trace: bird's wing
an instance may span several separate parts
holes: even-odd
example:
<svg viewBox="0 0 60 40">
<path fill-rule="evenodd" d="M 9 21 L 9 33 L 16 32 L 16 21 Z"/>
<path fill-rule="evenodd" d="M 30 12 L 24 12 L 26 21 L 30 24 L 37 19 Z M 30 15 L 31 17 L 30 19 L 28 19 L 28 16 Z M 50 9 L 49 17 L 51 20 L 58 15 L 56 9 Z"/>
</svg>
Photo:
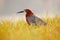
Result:
<svg viewBox="0 0 60 40">
<path fill-rule="evenodd" d="M 41 19 L 35 16 L 35 18 L 36 24 L 40 24 L 38 23 L 45 25 L 47 24 Z"/>
<path fill-rule="evenodd" d="M 32 16 L 28 18 L 27 18 L 30 24 L 33 24 L 31 23 L 36 24 L 35 17 L 36 16 Z"/>
</svg>

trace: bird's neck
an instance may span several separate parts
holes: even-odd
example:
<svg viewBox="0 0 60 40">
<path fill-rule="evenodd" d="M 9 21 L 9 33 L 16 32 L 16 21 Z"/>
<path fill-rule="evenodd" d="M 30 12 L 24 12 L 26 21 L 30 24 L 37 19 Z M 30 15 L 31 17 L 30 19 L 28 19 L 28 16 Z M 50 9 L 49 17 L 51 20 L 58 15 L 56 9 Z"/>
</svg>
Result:
<svg viewBox="0 0 60 40">
<path fill-rule="evenodd" d="M 27 13 L 26 16 L 27 17 L 33 16 L 35 14 L 31 13 Z"/>
</svg>

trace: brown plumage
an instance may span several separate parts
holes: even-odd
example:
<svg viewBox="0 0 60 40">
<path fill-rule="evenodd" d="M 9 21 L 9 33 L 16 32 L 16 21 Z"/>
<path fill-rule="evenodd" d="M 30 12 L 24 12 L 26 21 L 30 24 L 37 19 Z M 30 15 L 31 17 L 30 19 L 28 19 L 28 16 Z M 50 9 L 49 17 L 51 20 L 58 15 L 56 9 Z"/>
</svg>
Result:
<svg viewBox="0 0 60 40">
<path fill-rule="evenodd" d="M 29 9 L 24 9 L 24 11 L 17 12 L 20 13 L 26 12 L 26 20 L 29 25 L 33 24 L 38 25 L 39 24 L 46 25 L 46 23 L 41 19 L 34 15 L 34 13 Z"/>
</svg>

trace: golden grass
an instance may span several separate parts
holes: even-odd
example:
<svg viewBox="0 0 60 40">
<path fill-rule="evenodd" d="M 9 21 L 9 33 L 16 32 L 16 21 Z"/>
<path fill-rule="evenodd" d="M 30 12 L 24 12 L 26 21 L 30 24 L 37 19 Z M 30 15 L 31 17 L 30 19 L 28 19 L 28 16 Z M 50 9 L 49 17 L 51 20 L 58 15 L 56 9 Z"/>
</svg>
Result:
<svg viewBox="0 0 60 40">
<path fill-rule="evenodd" d="M 37 26 L 29 26 L 26 22 L 21 20 L 20 22 L 20 20 L 16 22 L 12 22 L 7 20 L 2 20 L 0 23 L 0 40 L 60 40 L 60 18 L 59 17 L 56 17 L 52 18 L 48 18 L 44 19 L 47 23 L 47 25 L 45 26 L 41 25 Z"/>
</svg>

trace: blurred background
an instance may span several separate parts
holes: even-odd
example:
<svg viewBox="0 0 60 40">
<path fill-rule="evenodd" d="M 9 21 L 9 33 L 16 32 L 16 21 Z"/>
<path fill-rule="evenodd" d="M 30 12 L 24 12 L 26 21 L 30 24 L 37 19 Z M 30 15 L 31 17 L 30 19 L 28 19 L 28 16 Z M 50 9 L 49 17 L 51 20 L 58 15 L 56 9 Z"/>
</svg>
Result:
<svg viewBox="0 0 60 40">
<path fill-rule="evenodd" d="M 56 15 L 60 15 L 60 0 L 0 0 L 0 19 L 9 18 L 9 19 L 13 18 L 16 19 L 20 18 L 25 19 L 24 15 L 25 17 L 25 14 L 17 14 L 17 12 L 22 10 L 26 8 L 28 8 L 32 10 L 36 16 L 43 17 L 49 16 L 50 17 L 54 17 Z"/>
</svg>

